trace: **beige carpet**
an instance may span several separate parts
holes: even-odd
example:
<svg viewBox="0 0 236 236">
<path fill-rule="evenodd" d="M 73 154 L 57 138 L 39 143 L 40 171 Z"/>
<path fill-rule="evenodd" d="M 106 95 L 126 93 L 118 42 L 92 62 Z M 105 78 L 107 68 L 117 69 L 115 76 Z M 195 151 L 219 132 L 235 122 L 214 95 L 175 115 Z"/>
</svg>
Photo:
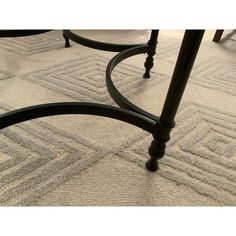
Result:
<svg viewBox="0 0 236 236">
<path fill-rule="evenodd" d="M 148 157 L 147 150 L 152 138 L 150 134 L 140 129 L 120 121 L 96 116 L 72 115 L 49 117 L 26 122 L 0 130 L 0 205 L 66 206 L 71 205 L 78 206 L 83 205 L 168 206 L 211 206 L 236 205 L 236 54 L 236 33 L 228 30 L 224 34 L 223 42 L 219 44 L 211 42 L 214 31 L 206 32 L 193 70 L 176 119 L 176 126 L 173 130 L 171 140 L 167 145 L 167 154 L 160 162 L 160 170 L 154 174 L 147 171 L 144 166 Z M 1 112 L 31 105 L 62 101 L 89 101 L 115 105 L 107 91 L 104 77 L 107 63 L 115 53 L 103 52 L 72 43 L 72 48 L 63 48 L 64 42 L 61 31 L 54 31 L 45 34 L 22 38 L 0 39 L 0 108 Z M 162 30 L 160 34 L 154 68 L 149 80 L 142 80 L 143 66 L 146 55 L 139 55 L 127 60 L 116 68 L 113 74 L 114 83 L 125 96 L 144 109 L 158 115 L 161 111 L 175 63 L 183 33 L 177 30 L 167 31 Z M 122 43 L 145 42 L 149 36 L 150 31 L 79 31 L 80 35 L 95 39 Z"/>
</svg>

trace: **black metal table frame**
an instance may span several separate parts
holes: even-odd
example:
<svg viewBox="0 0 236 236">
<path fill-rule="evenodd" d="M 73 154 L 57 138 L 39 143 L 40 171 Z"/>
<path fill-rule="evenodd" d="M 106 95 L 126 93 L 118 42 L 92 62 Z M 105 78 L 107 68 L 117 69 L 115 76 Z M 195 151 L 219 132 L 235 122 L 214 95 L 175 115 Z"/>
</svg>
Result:
<svg viewBox="0 0 236 236">
<path fill-rule="evenodd" d="M 120 108 L 112 106 L 95 103 L 79 102 L 68 102 L 41 104 L 14 110 L 0 115 L 0 129 L 22 122 L 33 119 L 47 116 L 67 114 L 81 114 L 103 116 L 123 121 L 141 128 L 149 132 L 153 135 L 153 140 L 148 150 L 150 158 L 146 163 L 146 169 L 155 172 L 158 168 L 158 160 L 164 156 L 165 152 L 166 144 L 169 140 L 171 131 L 175 124 L 174 119 L 176 114 L 190 74 L 199 48 L 204 34 L 204 30 L 186 30 L 184 36 L 175 67 L 161 114 L 159 117 L 145 111 L 129 101 L 117 90 L 112 81 L 112 72 L 119 63 L 128 58 L 143 53 L 147 53 L 147 57 L 144 64 L 145 68 L 144 78 L 150 78 L 150 71 L 153 66 L 153 57 L 156 52 L 157 41 L 159 30 L 152 30 L 149 41 L 145 44 L 116 44 L 100 42 L 85 38 L 78 35 L 69 30 L 63 30 L 63 35 L 65 39 L 65 47 L 70 47 L 70 40 L 88 47 L 107 51 L 120 52 L 112 58 L 107 66 L 106 73 L 106 83 L 109 94 L 120 107 Z M 14 37 L 27 36 L 46 32 L 50 30 L 21 30 L 19 31 L 5 30 L 0 32 L 0 37 Z"/>
</svg>

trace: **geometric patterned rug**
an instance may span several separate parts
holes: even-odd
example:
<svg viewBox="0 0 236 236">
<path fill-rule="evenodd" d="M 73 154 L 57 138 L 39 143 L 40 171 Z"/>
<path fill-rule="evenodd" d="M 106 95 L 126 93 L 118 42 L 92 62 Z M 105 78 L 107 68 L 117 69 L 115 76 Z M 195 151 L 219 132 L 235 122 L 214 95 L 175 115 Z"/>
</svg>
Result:
<svg viewBox="0 0 236 236">
<path fill-rule="evenodd" d="M 210 41 L 214 32 L 206 31 L 205 36 L 176 117 L 176 126 L 172 131 L 170 140 L 167 144 L 166 155 L 160 162 L 160 169 L 153 174 L 145 169 L 145 163 L 148 158 L 147 150 L 152 140 L 152 136 L 143 130 L 120 121 L 102 117 L 83 115 L 67 115 L 35 119 L 0 130 L 0 206 L 83 206 L 87 205 L 98 206 L 236 206 L 236 81 L 236 59 L 233 42 L 223 42 L 221 46 Z M 72 48 L 64 48 L 64 41 L 61 31 L 53 31 L 44 34 L 20 38 L 0 38 L 0 51 L 1 55 L 0 66 L 0 111 L 3 112 L 30 105 L 53 102 L 72 101 L 97 102 L 117 106 L 107 92 L 105 81 L 105 72 L 108 61 L 116 54 L 91 49 L 72 43 Z M 159 115 L 161 111 L 168 87 L 183 34 L 179 31 L 160 31 L 159 42 L 150 80 L 142 79 L 144 62 L 146 55 L 139 55 L 125 61 L 115 68 L 112 78 L 119 91 L 137 105 L 150 112 Z M 121 43 L 144 42 L 148 39 L 150 31 L 81 31 L 80 34 L 94 39 Z"/>
</svg>

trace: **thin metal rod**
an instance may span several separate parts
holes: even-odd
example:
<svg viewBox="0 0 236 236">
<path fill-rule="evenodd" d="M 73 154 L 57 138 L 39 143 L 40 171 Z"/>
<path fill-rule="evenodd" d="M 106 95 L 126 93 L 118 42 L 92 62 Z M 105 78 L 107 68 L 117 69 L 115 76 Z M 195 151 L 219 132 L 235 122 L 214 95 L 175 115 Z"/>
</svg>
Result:
<svg viewBox="0 0 236 236">
<path fill-rule="evenodd" d="M 22 37 L 35 35 L 45 33 L 50 31 L 52 30 L 0 30 L 0 37 Z"/>
<path fill-rule="evenodd" d="M 152 120 L 142 115 L 135 112 L 107 105 L 99 104 L 95 103 L 73 102 L 63 102 L 61 103 L 54 103 L 42 104 L 34 106 L 27 107 L 4 113 L 0 115 L 0 129 L 2 129 L 15 124 L 25 121 L 37 118 L 56 115 L 77 114 L 81 114 L 102 116 L 111 118 L 126 122 L 141 128 L 151 133 L 156 129 L 155 121 Z"/>
<path fill-rule="evenodd" d="M 75 42 L 84 46 L 100 50 L 106 51 L 119 52 L 125 50 L 129 48 L 145 45 L 146 44 L 119 44 L 107 43 L 93 40 L 85 38 L 74 33 L 69 30 L 63 30 L 63 35 L 68 38 Z"/>
<path fill-rule="evenodd" d="M 188 80 L 190 74 L 199 48 L 204 34 L 204 30 L 186 30 L 185 33 L 180 50 L 171 81 L 163 108 L 162 113 L 160 117 L 160 122 L 167 124 L 173 124 L 175 116 L 179 106 L 182 96 Z"/>
<path fill-rule="evenodd" d="M 156 45 L 157 44 L 157 40 L 159 32 L 159 30 L 152 30 L 151 33 L 150 39 L 148 43 L 151 44 Z"/>
</svg>

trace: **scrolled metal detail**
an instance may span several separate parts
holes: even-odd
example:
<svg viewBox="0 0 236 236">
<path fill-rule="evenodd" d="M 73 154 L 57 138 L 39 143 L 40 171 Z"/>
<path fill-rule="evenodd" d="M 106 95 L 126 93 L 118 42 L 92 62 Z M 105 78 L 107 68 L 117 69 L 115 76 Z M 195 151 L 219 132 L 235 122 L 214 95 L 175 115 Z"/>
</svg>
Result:
<svg viewBox="0 0 236 236">
<path fill-rule="evenodd" d="M 130 48 L 121 52 L 111 59 L 107 67 L 106 72 L 106 83 L 108 91 L 110 95 L 117 104 L 121 107 L 138 113 L 150 118 L 151 119 L 157 121 L 158 117 L 150 113 L 145 111 L 129 101 L 118 91 L 114 84 L 113 85 L 111 74 L 112 76 L 112 72 L 116 66 L 118 64 L 122 61 L 137 54 L 146 53 L 148 46 L 149 45 L 142 45 L 144 46 L 133 47 L 135 48 Z"/>
</svg>

